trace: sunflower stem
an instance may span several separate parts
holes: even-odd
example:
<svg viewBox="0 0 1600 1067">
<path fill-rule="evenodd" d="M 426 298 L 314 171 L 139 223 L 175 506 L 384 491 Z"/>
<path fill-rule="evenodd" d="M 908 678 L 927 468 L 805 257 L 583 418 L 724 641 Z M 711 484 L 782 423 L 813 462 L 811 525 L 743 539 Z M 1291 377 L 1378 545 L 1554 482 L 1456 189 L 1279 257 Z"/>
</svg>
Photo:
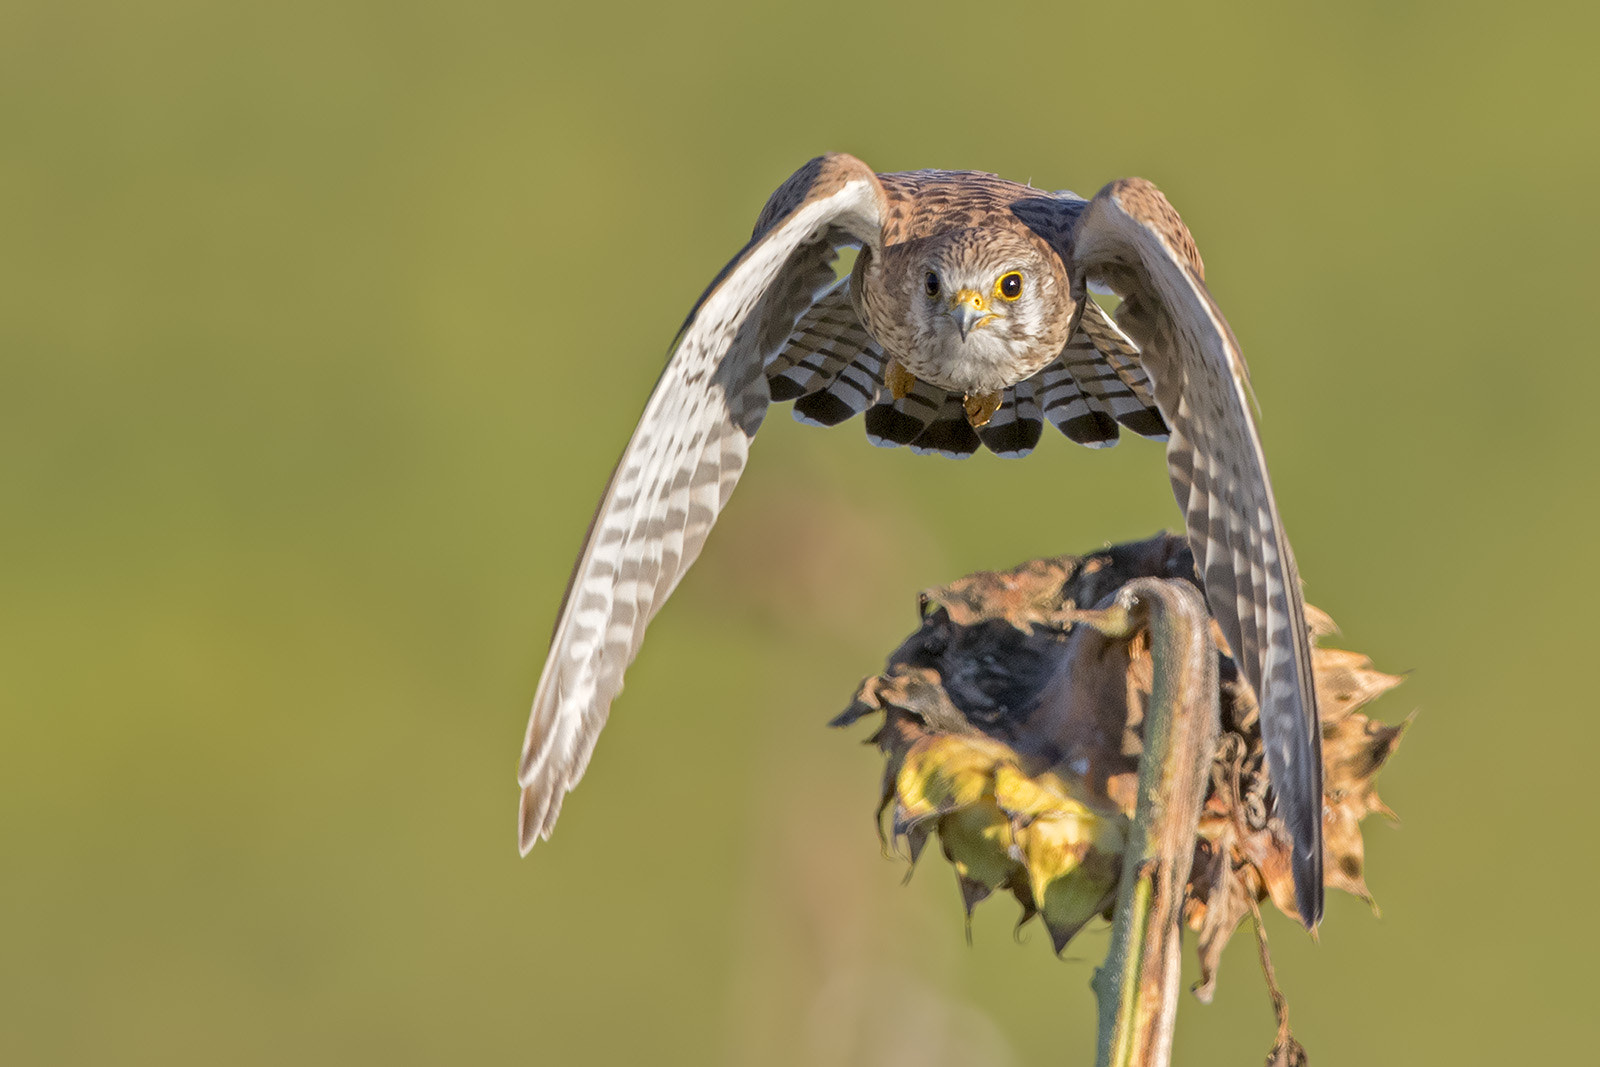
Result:
<svg viewBox="0 0 1600 1067">
<path fill-rule="evenodd" d="M 1140 762 L 1138 798 L 1117 901 L 1110 949 L 1092 982 L 1099 1006 L 1098 1067 L 1149 1067 L 1169 1064 L 1179 988 L 1184 892 L 1193 861 L 1197 828 L 1219 727 L 1217 655 L 1204 602 L 1193 587 L 1180 581 L 1145 578 L 1124 585 L 1106 611 L 1085 613 L 1084 619 L 1110 636 L 1126 638 L 1146 627 L 1150 632 L 1153 685 L 1144 725 L 1144 750 Z"/>
</svg>

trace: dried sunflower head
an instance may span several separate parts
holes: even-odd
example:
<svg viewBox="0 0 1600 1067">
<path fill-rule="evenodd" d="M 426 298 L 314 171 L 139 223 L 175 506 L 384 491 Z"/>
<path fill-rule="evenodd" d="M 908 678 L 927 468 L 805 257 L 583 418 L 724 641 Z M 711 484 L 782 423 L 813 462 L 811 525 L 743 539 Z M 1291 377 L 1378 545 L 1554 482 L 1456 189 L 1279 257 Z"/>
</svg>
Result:
<svg viewBox="0 0 1600 1067">
<path fill-rule="evenodd" d="M 1183 539 L 1165 535 L 1086 556 L 1034 560 L 1006 572 L 981 572 L 921 594 L 921 626 L 891 655 L 885 673 L 866 680 L 836 726 L 876 713 L 884 720 L 872 738 L 887 758 L 879 810 L 881 834 L 905 845 L 914 864 L 933 834 L 955 868 L 967 911 L 998 889 L 1009 890 L 1022 906 L 1022 923 L 1039 914 L 1059 952 L 1082 925 L 1113 902 L 1137 786 L 1137 770 L 1153 672 L 1146 638 L 1115 639 L 1074 621 L 1078 612 L 1106 601 L 1127 582 L 1142 577 L 1193 579 L 1192 557 Z M 1293 916 L 1294 898 L 1286 832 L 1272 815 L 1254 694 L 1239 677 L 1214 626 L 1219 652 L 1221 734 L 1197 841 L 1185 917 L 1201 934 L 1202 998 L 1210 995 L 1221 950 L 1241 919 L 1265 897 Z M 1326 867 L 1329 884 L 1372 901 L 1364 879 L 1360 821 L 1373 811 L 1391 815 L 1373 791 L 1373 780 L 1405 729 L 1374 722 L 1358 709 L 1399 682 L 1356 653 L 1317 648 L 1313 659 L 1324 730 Z M 1317 637 L 1333 632 L 1327 617 L 1309 608 Z"/>
</svg>

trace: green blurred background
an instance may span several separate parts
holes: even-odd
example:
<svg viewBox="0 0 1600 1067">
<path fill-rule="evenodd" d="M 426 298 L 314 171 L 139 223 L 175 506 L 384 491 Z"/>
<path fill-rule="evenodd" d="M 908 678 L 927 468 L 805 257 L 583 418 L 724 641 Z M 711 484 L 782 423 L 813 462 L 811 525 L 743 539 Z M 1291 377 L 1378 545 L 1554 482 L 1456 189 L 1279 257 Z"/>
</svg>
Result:
<svg viewBox="0 0 1600 1067">
<path fill-rule="evenodd" d="M 1318 1063 L 1533 1062 L 1595 1045 L 1593 685 L 1595 343 L 1596 16 L 1531 4 L 1076 8 L 1065 4 L 626 7 L 511 3 L 7 3 L 0 5 L 0 476 L 4 491 L 0 719 L 0 1059 L 7 1063 L 1019 1064 L 1086 1060 L 1094 1021 L 1087 983 L 1107 936 L 1091 930 L 1058 962 L 1037 926 L 1014 944 L 1010 904 L 983 907 L 967 947 L 953 877 L 930 862 L 906 888 L 870 829 L 879 765 L 860 739 L 822 726 L 915 622 L 915 590 L 971 570 L 1143 536 L 1178 522 L 1157 444 L 1136 440 L 1097 455 L 1052 438 L 1027 462 L 950 461 L 868 449 L 860 425 L 806 431 L 776 409 L 709 550 L 654 628 L 556 838 L 517 859 L 515 760 L 552 617 L 592 507 L 685 312 L 787 173 L 820 150 L 849 150 L 880 169 L 977 168 L 1085 193 L 1129 173 L 1155 179 L 1185 214 L 1254 369 L 1266 446 L 1310 595 L 1382 669 L 1415 672 L 1375 713 L 1421 716 L 1381 784 L 1404 827 L 1368 824 L 1370 878 L 1384 915 L 1335 897 L 1318 946 L 1275 914 L 1269 927 L 1297 1029 Z M 1229 950 L 1217 1003 L 1180 1009 L 1180 1063 L 1260 1062 L 1273 1028 L 1248 936 Z"/>
</svg>

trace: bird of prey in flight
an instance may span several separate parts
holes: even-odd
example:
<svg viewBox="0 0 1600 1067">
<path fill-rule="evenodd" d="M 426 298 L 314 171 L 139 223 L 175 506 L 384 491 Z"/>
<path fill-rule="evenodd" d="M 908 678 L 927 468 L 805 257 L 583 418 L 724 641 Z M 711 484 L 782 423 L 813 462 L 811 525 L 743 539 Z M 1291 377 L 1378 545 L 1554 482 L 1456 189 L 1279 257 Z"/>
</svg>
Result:
<svg viewBox="0 0 1600 1067">
<path fill-rule="evenodd" d="M 983 173 L 935 171 L 877 174 L 854 156 L 832 153 L 809 161 L 779 187 L 760 214 L 750 241 L 717 276 L 694 307 L 605 491 L 572 575 L 532 706 L 519 772 L 521 850 L 550 835 L 566 794 L 579 780 L 646 627 L 695 558 L 744 468 L 750 442 L 773 400 L 792 400 L 799 421 L 832 426 L 860 413 L 872 443 L 964 457 L 984 447 L 1006 457 L 1031 452 L 1047 422 L 1082 445 L 1112 445 L 1122 428 L 1166 440 L 1169 473 L 1210 608 L 1257 699 L 1276 809 L 1290 833 L 1298 912 L 1308 928 L 1320 921 L 1323 898 L 1321 739 L 1300 583 L 1274 499 L 1252 412 L 1246 366 L 1231 328 L 1205 286 L 1202 262 L 1188 229 L 1159 189 L 1141 178 L 1112 181 L 1089 201 L 1068 192 L 1046 192 Z M 1122 301 L 1110 317 L 1087 295 L 1090 284 L 1114 291 Z M 832 263 L 842 248 L 860 249 L 849 277 L 836 280 Z"/>
</svg>

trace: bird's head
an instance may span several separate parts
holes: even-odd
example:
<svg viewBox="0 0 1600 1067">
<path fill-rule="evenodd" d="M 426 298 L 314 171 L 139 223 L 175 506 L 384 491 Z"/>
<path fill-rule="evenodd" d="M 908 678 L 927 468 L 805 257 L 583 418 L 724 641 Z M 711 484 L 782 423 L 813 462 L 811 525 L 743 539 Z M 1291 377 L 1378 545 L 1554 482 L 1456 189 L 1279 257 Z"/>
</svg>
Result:
<svg viewBox="0 0 1600 1067">
<path fill-rule="evenodd" d="M 1061 285 L 1059 264 L 1051 263 L 1032 240 L 1021 234 L 987 228 L 960 231 L 926 243 L 916 260 L 911 279 L 913 320 L 923 335 L 964 344 L 989 343 L 998 336 L 1019 342 L 1041 334 L 1059 299 L 1068 296 Z"/>
<path fill-rule="evenodd" d="M 875 285 L 880 307 L 892 310 L 892 325 L 871 327 L 887 352 L 916 377 L 948 390 L 972 394 L 996 393 L 1028 377 L 1060 354 L 1076 319 L 1070 283 L 1060 257 L 1029 229 L 990 224 L 955 230 L 892 245 L 863 274 L 866 304 L 873 306 Z"/>
</svg>

